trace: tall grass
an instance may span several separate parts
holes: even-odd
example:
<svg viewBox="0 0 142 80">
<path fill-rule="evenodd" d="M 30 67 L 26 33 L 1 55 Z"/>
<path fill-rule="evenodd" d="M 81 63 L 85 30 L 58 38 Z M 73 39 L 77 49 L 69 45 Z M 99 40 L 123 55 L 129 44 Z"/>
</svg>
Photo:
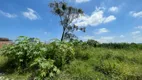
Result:
<svg viewBox="0 0 142 80">
<path fill-rule="evenodd" d="M 0 72 L 1 74 L 3 72 L 2 67 L 3 69 L 5 64 L 6 65 L 8 61 L 8 58 L 4 56 L 0 56 Z"/>
<path fill-rule="evenodd" d="M 86 60 L 82 60 L 78 59 L 74 61 L 69 65 L 65 67 L 64 72 L 64 74 L 67 74 L 71 76 L 67 76 L 69 80 L 142 80 L 142 51 L 140 50 L 118 50 L 114 49 L 96 48 L 88 48 L 87 50 L 83 50 L 83 52 L 87 54 L 89 53 L 92 55 Z M 62 76 L 60 80 L 64 80 L 64 77 L 66 80 L 66 76 L 62 77 L 63 74 L 58 77 Z"/>
</svg>

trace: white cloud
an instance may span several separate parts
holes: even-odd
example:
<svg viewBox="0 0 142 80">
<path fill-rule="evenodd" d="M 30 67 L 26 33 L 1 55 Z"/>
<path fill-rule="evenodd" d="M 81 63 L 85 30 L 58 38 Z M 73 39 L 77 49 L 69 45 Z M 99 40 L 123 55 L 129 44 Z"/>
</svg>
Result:
<svg viewBox="0 0 142 80">
<path fill-rule="evenodd" d="M 107 37 L 102 37 L 98 39 L 95 39 L 98 41 L 102 43 L 114 42 L 114 38 L 116 37 L 113 36 L 105 36 Z"/>
<path fill-rule="evenodd" d="M 132 35 L 136 35 L 142 33 L 139 31 L 136 31 L 132 32 Z"/>
<path fill-rule="evenodd" d="M 96 32 L 96 34 L 100 34 L 109 32 L 109 30 L 105 28 L 102 28 L 97 31 L 99 32 Z"/>
<path fill-rule="evenodd" d="M 110 8 L 109 7 L 109 12 L 118 12 L 118 7 L 114 7 L 114 6 Z"/>
<path fill-rule="evenodd" d="M 92 39 L 97 41 L 101 43 L 106 43 L 113 42 L 114 44 L 114 42 L 118 43 L 123 42 L 130 43 L 134 42 L 137 43 L 141 43 L 142 39 L 142 35 L 136 32 L 138 34 L 134 35 L 130 34 L 126 34 L 124 37 L 124 35 L 116 36 L 96 36 L 98 35 L 94 36 L 96 35 L 90 35 L 82 36 L 78 37 L 82 40 L 87 41 L 88 39 Z"/>
<path fill-rule="evenodd" d="M 125 36 L 124 35 L 120 35 L 120 38 L 124 38 Z"/>
<path fill-rule="evenodd" d="M 110 40 L 114 39 L 114 37 L 101 37 L 101 39 Z"/>
<path fill-rule="evenodd" d="M 142 29 L 142 26 L 136 26 L 138 27 L 134 27 L 137 29 Z"/>
<path fill-rule="evenodd" d="M 115 16 L 111 15 L 107 17 L 104 17 L 104 11 L 99 8 L 95 8 L 97 9 L 91 14 L 93 15 L 87 16 L 89 15 L 79 16 L 81 17 L 77 19 L 72 22 L 75 23 L 77 25 L 82 27 L 82 26 L 86 27 L 84 26 L 96 26 L 102 24 L 108 23 L 112 21 L 116 20 Z"/>
<path fill-rule="evenodd" d="M 110 35 L 106 36 L 102 36 L 92 35 L 80 36 L 79 38 L 85 41 L 89 40 L 87 39 L 92 39 L 97 41 L 101 43 L 107 43 L 111 42 L 115 43 L 113 42 L 118 43 L 123 42 L 130 43 L 134 42 L 137 43 L 141 43 L 142 39 L 142 34 L 139 34 L 142 32 L 138 31 L 134 31 L 136 32 L 131 32 L 131 34 L 125 34 L 125 37 L 124 35 L 116 36 L 108 36 Z"/>
<path fill-rule="evenodd" d="M 106 23 L 110 22 L 114 20 L 115 20 L 117 19 L 113 16 L 108 16 L 110 17 L 105 18 L 104 23 Z"/>
<path fill-rule="evenodd" d="M 4 15 L 5 17 L 12 18 L 16 18 L 18 16 L 16 14 L 12 14 L 4 12 L 5 11 L 0 10 L 0 14 Z"/>
<path fill-rule="evenodd" d="M 132 38 L 132 42 L 141 43 L 142 41 L 142 35 L 136 35 L 138 36 L 133 36 Z"/>
<path fill-rule="evenodd" d="M 99 38 L 95 38 L 95 36 L 85 35 L 87 36 L 80 36 L 79 38 L 85 41 L 89 39 L 97 40 L 99 42 L 103 43 L 114 42 L 114 38 L 116 37 L 112 36 L 103 36 Z"/>
<path fill-rule="evenodd" d="M 131 42 L 141 43 L 142 41 L 142 35 L 140 33 L 142 32 L 138 31 L 136 31 L 132 33 L 132 38 Z"/>
<path fill-rule="evenodd" d="M 77 4 L 78 3 L 89 2 L 91 0 L 75 0 Z"/>
<path fill-rule="evenodd" d="M 130 13 L 133 17 L 138 18 L 136 17 L 141 18 L 142 18 L 142 11 L 138 12 L 132 11 Z"/>
<path fill-rule="evenodd" d="M 22 13 L 24 17 L 25 17 L 31 20 L 36 20 L 40 18 L 37 13 L 37 12 L 30 8 L 27 8 L 27 11 Z"/>
</svg>

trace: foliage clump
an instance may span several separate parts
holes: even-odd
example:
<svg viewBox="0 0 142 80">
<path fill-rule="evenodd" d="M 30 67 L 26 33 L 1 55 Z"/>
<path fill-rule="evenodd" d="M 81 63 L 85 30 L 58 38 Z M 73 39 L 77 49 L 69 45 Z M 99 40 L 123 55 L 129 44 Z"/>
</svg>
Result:
<svg viewBox="0 0 142 80">
<path fill-rule="evenodd" d="M 53 42 L 49 44 L 48 45 L 47 47 L 48 51 L 47 49 L 48 54 L 46 54 L 46 58 L 50 58 L 56 61 L 55 64 L 56 66 L 62 68 L 62 66 L 64 66 L 66 64 L 71 63 L 69 62 L 75 58 L 74 56 L 75 54 L 73 47 L 73 45 L 69 43 L 65 42 L 61 42 L 59 41 L 57 42 Z"/>
<path fill-rule="evenodd" d="M 8 66 L 15 69 L 14 70 L 19 72 L 20 73 L 26 72 L 30 71 L 30 72 L 34 71 L 31 78 L 33 78 L 37 80 L 42 80 L 48 77 L 48 78 L 52 78 L 53 77 L 57 74 L 59 74 L 60 70 L 65 64 L 69 64 L 72 59 L 73 61 L 74 57 L 74 48 L 73 50 L 72 45 L 65 42 L 53 42 L 49 44 L 46 44 L 42 42 L 40 42 L 40 40 L 36 38 L 30 38 L 22 36 L 20 36 L 13 44 L 5 46 L 1 51 L 1 55 L 8 57 L 9 61 L 7 66 Z"/>
</svg>

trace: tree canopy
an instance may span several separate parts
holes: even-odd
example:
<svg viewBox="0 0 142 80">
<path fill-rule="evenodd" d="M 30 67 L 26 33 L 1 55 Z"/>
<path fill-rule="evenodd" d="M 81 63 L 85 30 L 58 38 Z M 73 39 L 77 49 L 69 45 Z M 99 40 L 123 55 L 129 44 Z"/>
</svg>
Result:
<svg viewBox="0 0 142 80">
<path fill-rule="evenodd" d="M 73 23 L 73 19 L 74 20 L 78 18 L 79 18 L 79 16 L 83 15 L 83 13 L 82 9 L 75 8 L 71 6 L 68 6 L 66 2 L 62 1 L 59 2 L 55 1 L 49 4 L 49 5 L 52 10 L 52 13 L 60 17 L 60 23 L 63 28 L 62 37 L 61 36 L 61 41 L 66 40 L 71 40 L 75 38 L 77 38 L 77 36 L 72 32 L 79 30 L 83 31 L 84 33 L 85 31 L 85 27 L 79 27 Z"/>
</svg>

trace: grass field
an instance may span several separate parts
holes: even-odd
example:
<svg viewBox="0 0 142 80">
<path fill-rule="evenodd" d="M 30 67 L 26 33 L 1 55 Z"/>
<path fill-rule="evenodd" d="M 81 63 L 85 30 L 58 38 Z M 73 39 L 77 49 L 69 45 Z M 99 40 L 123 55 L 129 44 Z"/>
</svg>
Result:
<svg viewBox="0 0 142 80">
<path fill-rule="evenodd" d="M 54 80 L 142 80 L 142 50 L 131 50 L 115 49 L 97 48 L 87 48 L 89 49 L 79 50 L 81 51 L 77 53 L 81 53 L 78 59 L 73 60 L 69 65 L 64 66 L 60 74 L 55 77 Z M 11 78 L 15 80 L 18 80 L 22 77 L 23 80 L 27 80 L 27 76 L 25 73 L 25 77 L 24 75 L 19 75 L 15 73 L 13 73 L 4 75 L 6 77 Z M 6 57 L 0 56 L 0 66 L 1 66 L 6 63 L 7 59 Z M 28 74 L 30 74 L 31 73 L 26 73 Z"/>
</svg>

